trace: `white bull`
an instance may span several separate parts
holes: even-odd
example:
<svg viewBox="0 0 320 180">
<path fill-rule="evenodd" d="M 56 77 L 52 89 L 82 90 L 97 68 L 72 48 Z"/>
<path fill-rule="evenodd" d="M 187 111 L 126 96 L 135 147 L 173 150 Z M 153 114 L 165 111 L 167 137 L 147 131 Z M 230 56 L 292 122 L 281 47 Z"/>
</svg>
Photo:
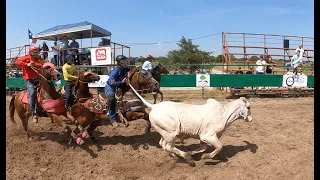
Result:
<svg viewBox="0 0 320 180">
<path fill-rule="evenodd" d="M 250 103 L 243 97 L 224 105 L 213 99 L 208 99 L 206 104 L 200 105 L 196 105 L 172 102 L 170 101 L 164 101 L 157 104 L 153 105 L 144 100 L 138 92 L 129 84 L 132 89 L 136 94 L 144 103 L 144 104 L 152 109 L 149 115 L 150 122 L 156 131 L 162 136 L 159 143 L 162 147 L 172 155 L 177 155 L 185 159 L 190 165 L 194 166 L 195 164 L 189 155 L 192 155 L 203 152 L 207 149 L 207 144 L 215 147 L 214 151 L 207 154 L 203 154 L 202 158 L 213 158 L 222 148 L 222 144 L 219 139 L 224 131 L 236 120 L 242 118 L 249 122 L 253 120 L 250 110 Z M 175 140 L 180 137 L 187 138 L 191 137 L 193 138 L 200 139 L 200 147 L 198 150 L 187 153 L 175 147 Z"/>
</svg>

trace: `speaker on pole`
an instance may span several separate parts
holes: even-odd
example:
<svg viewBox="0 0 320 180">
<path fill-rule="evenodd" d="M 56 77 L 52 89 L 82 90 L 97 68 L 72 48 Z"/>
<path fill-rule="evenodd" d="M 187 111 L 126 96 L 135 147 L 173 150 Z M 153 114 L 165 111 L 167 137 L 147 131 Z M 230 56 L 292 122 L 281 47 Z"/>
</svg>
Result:
<svg viewBox="0 0 320 180">
<path fill-rule="evenodd" d="M 283 44 L 284 46 L 284 48 L 289 48 L 289 40 L 285 39 Z"/>
</svg>

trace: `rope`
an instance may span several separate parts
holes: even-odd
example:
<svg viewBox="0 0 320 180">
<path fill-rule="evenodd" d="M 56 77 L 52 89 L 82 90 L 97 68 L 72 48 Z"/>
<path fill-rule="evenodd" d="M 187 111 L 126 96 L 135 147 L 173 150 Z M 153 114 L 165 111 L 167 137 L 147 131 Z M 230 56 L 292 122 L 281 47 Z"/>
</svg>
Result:
<svg viewBox="0 0 320 180">
<path fill-rule="evenodd" d="M 39 71 L 34 68 L 35 67 L 30 66 L 30 68 L 40 76 L 45 79 L 45 80 L 49 82 L 49 80 L 43 76 L 43 75 L 38 72 Z"/>
</svg>

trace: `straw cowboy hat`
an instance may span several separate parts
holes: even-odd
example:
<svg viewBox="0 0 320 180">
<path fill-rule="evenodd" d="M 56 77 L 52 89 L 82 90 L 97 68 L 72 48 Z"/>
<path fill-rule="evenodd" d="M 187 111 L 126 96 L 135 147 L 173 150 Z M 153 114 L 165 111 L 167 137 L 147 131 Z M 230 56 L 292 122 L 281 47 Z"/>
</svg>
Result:
<svg viewBox="0 0 320 180">
<path fill-rule="evenodd" d="M 154 57 L 150 55 L 148 55 L 147 58 L 149 60 L 154 60 Z"/>
</svg>

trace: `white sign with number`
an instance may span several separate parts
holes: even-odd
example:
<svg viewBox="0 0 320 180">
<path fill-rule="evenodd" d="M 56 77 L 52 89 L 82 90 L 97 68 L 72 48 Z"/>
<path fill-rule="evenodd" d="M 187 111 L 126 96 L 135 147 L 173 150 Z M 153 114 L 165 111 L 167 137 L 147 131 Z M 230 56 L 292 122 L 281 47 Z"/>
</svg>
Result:
<svg viewBox="0 0 320 180">
<path fill-rule="evenodd" d="M 196 77 L 196 86 L 199 87 L 210 87 L 210 75 L 208 74 L 197 74 Z"/>
<path fill-rule="evenodd" d="M 282 86 L 285 87 L 307 87 L 307 82 L 308 78 L 307 75 L 283 75 L 283 81 Z"/>
<path fill-rule="evenodd" d="M 92 48 L 91 51 L 91 65 L 110 65 L 112 61 L 111 58 L 111 47 L 101 47 L 97 48 Z"/>
<path fill-rule="evenodd" d="M 105 87 L 106 83 L 109 78 L 109 75 L 99 75 L 100 79 L 99 81 L 92 83 L 88 83 L 88 87 Z"/>
</svg>

